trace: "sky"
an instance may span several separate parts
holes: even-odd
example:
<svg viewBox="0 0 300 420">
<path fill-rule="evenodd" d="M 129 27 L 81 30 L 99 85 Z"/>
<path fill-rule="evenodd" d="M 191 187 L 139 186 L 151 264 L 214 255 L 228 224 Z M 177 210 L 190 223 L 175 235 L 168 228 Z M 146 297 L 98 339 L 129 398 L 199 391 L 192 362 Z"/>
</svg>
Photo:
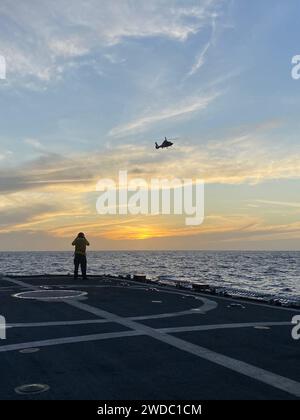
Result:
<svg viewBox="0 0 300 420">
<path fill-rule="evenodd" d="M 0 0 L 0 55 L 6 61 L 6 79 L 0 78 L 0 251 L 43 250 L 68 250 L 72 240 L 80 230 L 86 233 L 94 250 L 176 249 L 257 250 L 300 250 L 300 200 L 298 194 L 300 171 L 299 137 L 300 81 L 292 78 L 292 57 L 300 53 L 299 0 L 150 0 L 72 0 Z M 105 178 L 117 179 L 119 170 L 127 170 L 129 178 L 139 177 L 149 182 L 153 178 L 203 179 L 205 183 L 205 216 L 202 225 L 186 227 L 183 217 L 176 215 L 99 215 L 96 210 L 98 180 Z M 154 142 L 165 137 L 176 138 L 173 148 L 155 151 Z"/>
</svg>

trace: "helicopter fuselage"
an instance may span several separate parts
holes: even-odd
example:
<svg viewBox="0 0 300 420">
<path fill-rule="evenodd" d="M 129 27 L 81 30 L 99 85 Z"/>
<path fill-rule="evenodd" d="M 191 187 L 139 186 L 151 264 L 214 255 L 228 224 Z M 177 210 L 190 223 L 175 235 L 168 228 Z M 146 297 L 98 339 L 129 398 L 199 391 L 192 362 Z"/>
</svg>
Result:
<svg viewBox="0 0 300 420">
<path fill-rule="evenodd" d="M 165 139 L 161 145 L 158 145 L 156 141 L 155 145 L 156 149 L 163 148 L 167 148 L 172 146 L 173 144 L 172 142 L 167 140 L 167 138 L 165 138 Z"/>
</svg>

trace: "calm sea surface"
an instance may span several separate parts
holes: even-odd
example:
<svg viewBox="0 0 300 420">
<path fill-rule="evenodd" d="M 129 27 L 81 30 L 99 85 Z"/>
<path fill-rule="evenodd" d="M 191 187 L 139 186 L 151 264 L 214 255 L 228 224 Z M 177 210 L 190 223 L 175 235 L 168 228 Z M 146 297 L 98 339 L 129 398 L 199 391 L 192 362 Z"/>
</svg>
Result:
<svg viewBox="0 0 300 420">
<path fill-rule="evenodd" d="M 291 299 L 300 299 L 300 252 L 240 252 L 170 251 L 156 252 L 148 251 L 110 252 L 88 252 L 88 273 L 93 274 L 147 274 L 148 277 L 163 280 L 197 282 L 221 287 Z M 0 252 L 0 275 L 19 274 L 65 274 L 72 273 L 73 267 L 72 252 Z"/>
</svg>

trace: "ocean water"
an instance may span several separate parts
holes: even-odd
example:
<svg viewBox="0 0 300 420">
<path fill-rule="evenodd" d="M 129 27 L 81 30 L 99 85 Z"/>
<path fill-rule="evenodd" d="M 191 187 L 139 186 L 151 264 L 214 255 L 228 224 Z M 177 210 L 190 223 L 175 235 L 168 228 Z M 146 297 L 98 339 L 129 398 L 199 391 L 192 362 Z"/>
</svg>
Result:
<svg viewBox="0 0 300 420">
<path fill-rule="evenodd" d="M 300 252 L 242 252 L 234 251 L 230 252 L 224 251 L 220 252 L 194 251 L 141 251 L 115 252 L 102 251 L 100 252 L 88 252 L 88 274 L 145 274 L 150 278 L 164 281 L 200 283 L 227 289 L 282 298 L 290 300 L 300 300 Z M 0 275 L 53 274 L 72 274 L 73 268 L 73 252 L 0 252 Z"/>
</svg>

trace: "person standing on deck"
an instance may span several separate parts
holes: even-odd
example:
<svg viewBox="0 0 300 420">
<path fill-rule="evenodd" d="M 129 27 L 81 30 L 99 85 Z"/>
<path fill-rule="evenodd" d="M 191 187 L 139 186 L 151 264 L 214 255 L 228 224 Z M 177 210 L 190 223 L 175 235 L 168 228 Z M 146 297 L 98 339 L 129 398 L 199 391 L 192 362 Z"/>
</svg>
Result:
<svg viewBox="0 0 300 420">
<path fill-rule="evenodd" d="M 85 237 L 84 233 L 80 232 L 76 238 L 72 243 L 73 246 L 75 246 L 74 261 L 74 279 L 78 279 L 78 272 L 79 266 L 81 267 L 81 271 L 83 279 L 87 279 L 86 271 L 87 267 L 86 250 L 86 246 L 90 245 L 86 238 Z"/>
</svg>

